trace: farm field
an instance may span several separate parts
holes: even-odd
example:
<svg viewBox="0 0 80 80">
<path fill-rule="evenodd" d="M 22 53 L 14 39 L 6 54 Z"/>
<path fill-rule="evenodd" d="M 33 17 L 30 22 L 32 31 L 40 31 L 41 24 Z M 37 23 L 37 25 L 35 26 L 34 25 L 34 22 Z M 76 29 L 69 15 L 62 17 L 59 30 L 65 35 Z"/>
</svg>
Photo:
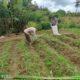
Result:
<svg viewBox="0 0 80 80">
<path fill-rule="evenodd" d="M 38 79 L 38 77 L 71 77 L 76 79 L 74 80 L 79 80 L 80 78 L 76 76 L 80 76 L 80 30 L 75 28 L 71 28 L 73 29 L 60 29 L 60 32 L 63 34 L 60 36 L 56 36 L 52 35 L 51 31 L 49 30 L 43 30 L 38 32 L 38 38 L 36 42 L 31 47 L 25 44 L 25 39 L 23 34 L 15 35 L 13 35 L 13 34 L 8 37 L 6 35 L 5 39 L 0 40 L 0 78 L 2 78 L 2 76 L 9 75 L 15 78 L 18 78 L 18 80 L 22 80 L 20 79 L 22 76 L 26 76 L 27 77 L 25 80 L 44 80 L 42 79 Z M 28 77 L 27 76 L 37 76 L 37 78 Z"/>
</svg>

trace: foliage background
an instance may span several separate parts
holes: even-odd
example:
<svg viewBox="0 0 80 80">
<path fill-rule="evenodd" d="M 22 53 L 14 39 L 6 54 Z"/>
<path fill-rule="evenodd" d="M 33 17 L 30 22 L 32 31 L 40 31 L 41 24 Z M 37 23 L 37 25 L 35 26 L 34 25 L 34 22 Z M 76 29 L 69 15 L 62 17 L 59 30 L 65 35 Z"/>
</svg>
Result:
<svg viewBox="0 0 80 80">
<path fill-rule="evenodd" d="M 16 34 L 23 31 L 23 29 L 27 28 L 28 27 L 35 27 L 39 30 L 45 29 L 43 30 L 50 29 L 50 17 L 53 16 L 57 16 L 59 20 L 59 28 L 79 28 L 80 24 L 80 22 L 79 24 L 80 20 L 78 16 L 80 15 L 79 12 L 76 17 L 75 13 L 68 12 L 66 13 L 65 11 L 61 10 L 59 10 L 56 12 L 51 13 L 48 9 L 44 8 L 43 9 L 41 8 L 37 8 L 39 7 L 35 4 L 36 5 L 31 4 L 31 0 L 11 0 L 9 3 L 8 0 L 3 0 L 1 1 L 0 2 L 0 35 L 8 34 L 12 33 L 16 33 Z M 74 21 L 73 19 L 74 17 Z"/>
</svg>

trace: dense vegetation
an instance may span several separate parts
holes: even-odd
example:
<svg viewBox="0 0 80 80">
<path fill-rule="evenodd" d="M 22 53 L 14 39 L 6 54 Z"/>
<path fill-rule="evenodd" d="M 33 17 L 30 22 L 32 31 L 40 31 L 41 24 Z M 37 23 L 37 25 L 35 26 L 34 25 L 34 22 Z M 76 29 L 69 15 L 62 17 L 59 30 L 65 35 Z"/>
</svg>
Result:
<svg viewBox="0 0 80 80">
<path fill-rule="evenodd" d="M 61 27 L 70 28 L 68 27 L 72 28 L 75 27 L 79 28 L 80 24 L 79 22 L 73 22 L 72 20 L 74 19 L 70 19 L 69 16 L 75 17 L 75 13 L 69 13 L 71 12 L 66 13 L 65 11 L 61 10 L 57 11 L 56 13 L 52 13 L 45 8 L 44 9 L 40 8 L 38 8 L 38 6 L 36 4 L 34 5 L 31 4 L 31 0 L 11 0 L 9 3 L 8 0 L 3 0 L 1 1 L 0 2 L 0 35 L 8 34 L 13 33 L 17 33 L 22 32 L 24 28 L 33 26 L 34 27 L 35 27 L 39 30 L 45 29 L 45 30 L 50 28 L 50 17 L 55 15 L 56 16 L 58 17 L 60 24 L 59 22 L 60 29 Z M 68 17 L 67 19 L 67 23 L 66 20 L 64 20 L 65 18 L 63 17 L 67 16 Z M 76 19 L 74 20 L 76 21 Z"/>
</svg>

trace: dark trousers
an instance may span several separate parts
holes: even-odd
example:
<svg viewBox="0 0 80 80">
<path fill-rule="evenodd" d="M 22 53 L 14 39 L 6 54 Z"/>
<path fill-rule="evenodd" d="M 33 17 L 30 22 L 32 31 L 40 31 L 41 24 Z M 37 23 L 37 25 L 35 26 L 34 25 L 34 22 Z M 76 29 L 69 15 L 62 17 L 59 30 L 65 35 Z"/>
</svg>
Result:
<svg viewBox="0 0 80 80">
<path fill-rule="evenodd" d="M 29 34 L 23 33 L 25 34 L 26 42 L 31 43 L 31 39 Z"/>
</svg>

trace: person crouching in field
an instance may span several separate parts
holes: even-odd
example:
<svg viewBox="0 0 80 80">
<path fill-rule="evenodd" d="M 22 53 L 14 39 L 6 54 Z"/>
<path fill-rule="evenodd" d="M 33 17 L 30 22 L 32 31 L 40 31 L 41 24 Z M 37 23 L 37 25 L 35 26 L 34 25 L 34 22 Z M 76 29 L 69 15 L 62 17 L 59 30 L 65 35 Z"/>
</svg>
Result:
<svg viewBox="0 0 80 80">
<path fill-rule="evenodd" d="M 58 21 L 56 17 L 51 17 L 51 25 L 52 31 L 54 35 L 61 35 L 58 31 Z"/>
<path fill-rule="evenodd" d="M 27 43 L 31 46 L 36 39 L 37 39 L 36 32 L 37 31 L 36 28 L 32 27 L 25 29 L 24 32 L 26 40 Z"/>
</svg>

